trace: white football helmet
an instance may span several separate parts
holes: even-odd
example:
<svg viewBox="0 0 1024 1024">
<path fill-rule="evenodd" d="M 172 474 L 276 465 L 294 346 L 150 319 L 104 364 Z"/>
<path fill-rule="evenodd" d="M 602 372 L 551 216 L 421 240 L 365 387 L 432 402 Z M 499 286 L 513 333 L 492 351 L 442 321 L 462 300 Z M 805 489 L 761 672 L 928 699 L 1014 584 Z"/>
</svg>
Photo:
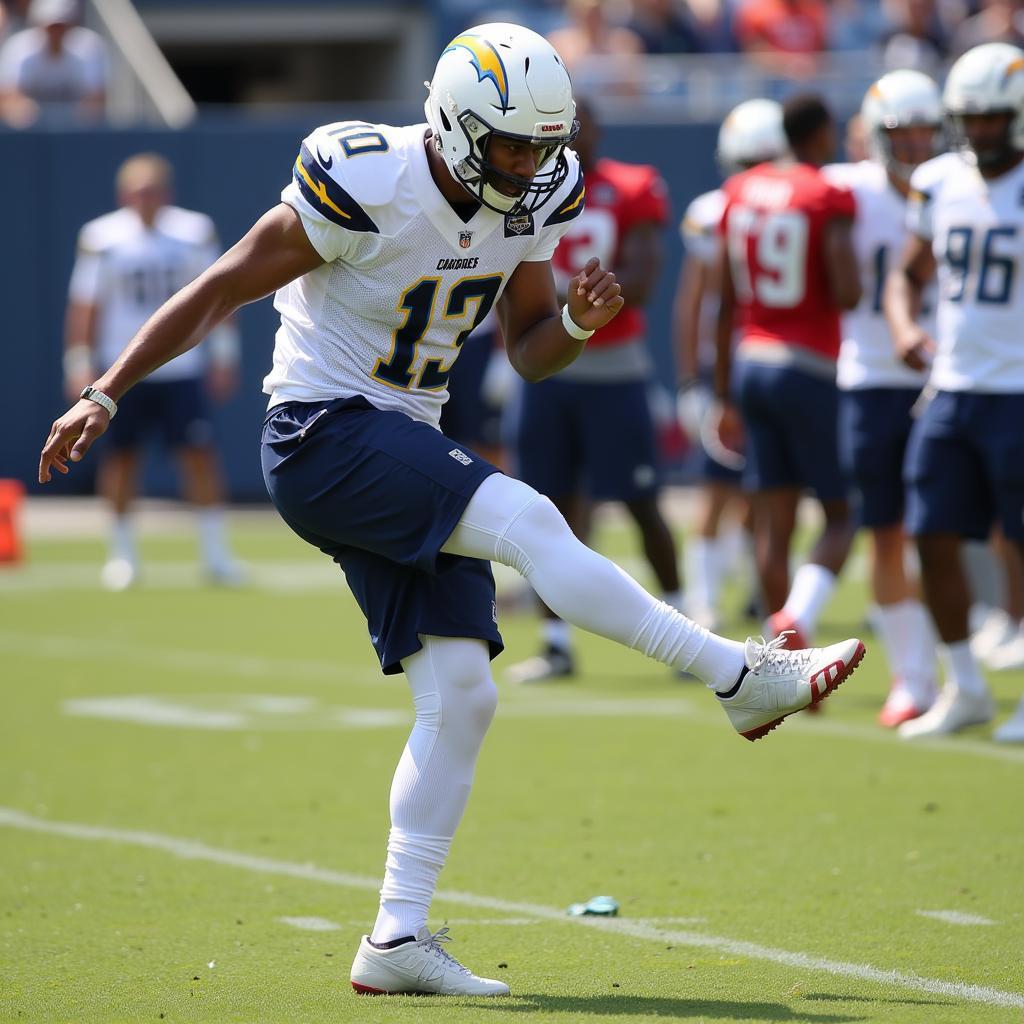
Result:
<svg viewBox="0 0 1024 1024">
<path fill-rule="evenodd" d="M 955 62 L 948 75 L 943 94 L 943 104 L 951 123 L 954 147 L 977 160 L 978 156 L 971 148 L 963 128 L 962 116 L 972 114 L 1005 112 L 1013 115 L 1005 143 L 1010 150 L 1024 151 L 1024 50 L 1006 43 L 987 43 L 972 48 Z"/>
<path fill-rule="evenodd" d="M 759 98 L 743 102 L 733 109 L 722 123 L 718 137 L 716 157 L 723 174 L 730 175 L 744 168 L 778 158 L 789 149 L 783 127 L 783 112 L 780 104 L 772 100 Z"/>
<path fill-rule="evenodd" d="M 529 212 L 539 207 L 567 179 L 568 167 L 564 152 L 578 131 L 569 75 L 558 54 L 543 37 L 519 25 L 495 23 L 472 27 L 452 40 L 442 53 L 428 87 L 425 111 L 437 150 L 456 179 L 480 202 L 499 213 Z M 544 147 L 537 160 L 537 172 L 532 179 L 523 179 L 496 169 L 487 160 L 487 144 L 491 133 Z M 511 196 L 495 187 L 495 182 L 504 182 L 521 191 Z"/>
<path fill-rule="evenodd" d="M 907 69 L 889 72 L 876 81 L 867 92 L 861 105 L 861 116 L 868 139 L 870 157 L 882 164 L 892 173 L 907 181 L 916 165 L 895 160 L 888 131 L 898 128 L 921 125 L 934 127 L 932 156 L 937 156 L 945 148 L 941 129 L 944 121 L 943 106 L 938 86 L 930 77 L 919 71 Z"/>
</svg>

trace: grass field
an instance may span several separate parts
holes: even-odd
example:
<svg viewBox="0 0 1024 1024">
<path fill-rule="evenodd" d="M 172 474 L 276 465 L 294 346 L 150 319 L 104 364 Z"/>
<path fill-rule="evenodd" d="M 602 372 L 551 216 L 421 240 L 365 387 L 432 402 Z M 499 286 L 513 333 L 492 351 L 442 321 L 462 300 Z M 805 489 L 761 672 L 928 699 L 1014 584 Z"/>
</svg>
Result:
<svg viewBox="0 0 1024 1024">
<path fill-rule="evenodd" d="M 476 790 L 443 877 L 432 925 L 451 925 L 454 953 L 478 972 L 509 981 L 509 1000 L 359 999 L 347 985 L 357 936 L 373 921 L 386 834 L 388 786 L 411 719 L 403 680 L 381 677 L 356 608 L 330 563 L 268 518 L 247 517 L 233 531 L 241 554 L 254 566 L 252 586 L 230 593 L 199 586 L 191 537 L 176 530 L 145 540 L 146 582 L 131 594 L 106 594 L 94 585 L 104 549 L 100 538 L 36 539 L 25 568 L 0 571 L 0 1019 L 24 1021 L 636 1021 L 657 1017 L 690 1021 L 899 1022 L 930 1024 L 1024 1021 L 1024 749 L 997 747 L 982 729 L 945 741 L 906 745 L 872 723 L 887 682 L 870 634 L 865 664 L 814 719 L 801 715 L 757 745 L 739 739 L 703 688 L 602 640 L 580 637 L 583 673 L 575 682 L 539 688 L 501 687 L 502 703 L 481 759 Z M 850 578 L 827 612 L 821 640 L 860 633 L 865 606 L 863 580 Z M 534 650 L 533 617 L 506 613 L 501 624 L 508 648 L 495 671 Z M 569 918 L 566 905 L 599 894 L 614 895 L 623 907 L 616 919 Z M 1024 674 L 993 678 L 1002 716 L 1024 689 Z M 629 534 L 606 527 L 599 546 L 635 563 Z M 743 636 L 753 625 L 734 621 L 729 632 Z"/>
</svg>

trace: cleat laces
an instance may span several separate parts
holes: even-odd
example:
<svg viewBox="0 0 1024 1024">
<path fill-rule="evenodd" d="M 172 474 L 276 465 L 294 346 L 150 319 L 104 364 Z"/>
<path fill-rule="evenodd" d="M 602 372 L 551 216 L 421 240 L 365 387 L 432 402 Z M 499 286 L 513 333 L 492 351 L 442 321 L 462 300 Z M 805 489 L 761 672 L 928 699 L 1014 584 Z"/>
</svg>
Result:
<svg viewBox="0 0 1024 1024">
<path fill-rule="evenodd" d="M 750 669 L 754 674 L 763 668 L 769 672 L 780 672 L 790 671 L 796 666 L 802 668 L 809 663 L 811 655 L 809 651 L 793 651 L 786 648 L 787 637 L 795 633 L 795 630 L 787 630 L 772 639 L 766 642 L 762 635 L 755 642 L 761 646 Z"/>
<path fill-rule="evenodd" d="M 466 975 L 471 975 L 472 972 L 457 960 L 444 948 L 443 944 L 452 941 L 448 927 L 444 926 L 430 935 L 425 944 L 444 965 L 452 967 Z"/>
</svg>

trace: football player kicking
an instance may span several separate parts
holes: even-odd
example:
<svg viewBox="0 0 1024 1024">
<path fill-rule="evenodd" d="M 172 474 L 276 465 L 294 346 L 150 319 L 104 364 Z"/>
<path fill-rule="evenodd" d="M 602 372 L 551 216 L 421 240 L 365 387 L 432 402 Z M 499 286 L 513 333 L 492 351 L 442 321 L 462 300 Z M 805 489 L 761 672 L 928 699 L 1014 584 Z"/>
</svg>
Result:
<svg viewBox="0 0 1024 1024">
<path fill-rule="evenodd" d="M 989 43 L 971 49 L 954 63 L 944 87 L 943 103 L 952 126 L 954 151 L 923 164 L 912 176 L 908 208 L 909 239 L 901 263 L 887 281 L 885 308 L 897 349 L 908 366 L 921 367 L 934 353 L 930 382 L 936 393 L 912 428 L 906 456 L 907 528 L 917 541 L 925 597 L 941 639 L 939 651 L 945 672 L 945 685 L 929 712 L 900 726 L 900 735 L 910 739 L 946 734 L 991 720 L 995 707 L 968 641 L 968 588 L 958 552 L 962 538 L 986 539 L 995 521 L 1008 542 L 1024 545 L 1024 347 L 1020 344 L 1024 294 L 1020 279 L 1024 234 L 1024 51 L 1005 43 Z M 924 287 L 937 274 L 939 293 L 935 342 L 915 319 Z M 996 740 L 1024 742 L 1024 701 L 1014 716 L 995 733 Z"/>
<path fill-rule="evenodd" d="M 920 71 L 900 70 L 887 73 L 869 88 L 861 107 L 861 120 L 867 135 L 870 158 L 858 162 L 826 166 L 822 171 L 828 180 L 851 189 L 856 199 L 857 215 L 852 238 L 865 291 L 859 305 L 842 317 L 843 336 L 837 367 L 837 382 L 840 389 L 840 446 L 844 464 L 860 494 L 859 522 L 871 535 L 871 589 L 877 608 L 877 624 L 892 674 L 891 690 L 879 715 L 880 724 L 893 728 L 924 713 L 934 701 L 935 637 L 930 618 L 904 568 L 906 539 L 902 526 L 904 506 L 903 461 L 913 419 L 911 413 L 926 380 L 925 366 L 912 368 L 897 357 L 882 308 L 885 276 L 902 252 L 906 242 L 905 211 L 910 177 L 916 166 L 943 151 L 941 96 L 937 85 Z M 928 295 L 929 307 L 922 315 L 934 315 L 934 298 Z"/>
<path fill-rule="evenodd" d="M 511 363 L 528 380 L 543 379 L 569 363 L 624 304 L 614 277 L 592 258 L 570 283 L 566 304 L 559 310 L 549 261 L 558 239 L 583 207 L 583 177 L 570 146 L 576 129 L 569 77 L 553 48 L 538 35 L 514 25 L 490 24 L 467 30 L 444 49 L 429 87 L 425 124 L 400 127 L 348 122 L 320 127 L 304 141 L 282 199 L 223 258 L 154 314 L 119 358 L 53 426 L 40 458 L 40 482 L 82 458 L 116 412 L 116 402 L 137 380 L 196 342 L 238 307 L 273 292 L 282 321 L 265 389 L 271 397 L 261 445 L 265 479 L 274 502 L 290 528 L 338 562 L 361 608 L 384 673 L 405 673 L 415 704 L 415 723 L 393 779 L 386 867 L 377 921 L 360 943 L 350 977 L 361 993 L 507 994 L 505 983 L 477 977 L 447 954 L 445 929 L 433 934 L 426 927 L 431 900 L 471 788 L 477 756 L 497 703 L 488 661 L 500 651 L 490 560 L 513 566 L 560 617 L 705 680 L 738 732 L 753 741 L 795 712 L 827 696 L 858 664 L 865 648 L 856 638 L 817 650 L 791 652 L 751 639 L 744 645 L 716 636 L 650 595 L 612 563 L 581 544 L 549 500 L 448 440 L 436 427 L 451 365 L 470 330 L 496 302 Z"/>
</svg>

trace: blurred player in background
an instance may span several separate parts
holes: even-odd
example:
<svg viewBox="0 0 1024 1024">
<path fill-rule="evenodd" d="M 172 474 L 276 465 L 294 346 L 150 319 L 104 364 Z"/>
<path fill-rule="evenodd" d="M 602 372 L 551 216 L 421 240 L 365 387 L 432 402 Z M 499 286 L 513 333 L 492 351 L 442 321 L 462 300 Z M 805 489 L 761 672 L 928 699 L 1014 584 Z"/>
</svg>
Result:
<svg viewBox="0 0 1024 1024">
<path fill-rule="evenodd" d="M 561 311 L 549 260 L 562 234 L 584 209 L 584 177 L 570 145 L 577 129 L 569 75 L 548 42 L 520 26 L 493 23 L 468 30 L 451 41 L 438 61 L 426 101 L 427 123 L 398 127 L 349 121 L 317 128 L 303 142 L 282 199 L 227 254 L 151 318 L 110 370 L 83 391 L 81 400 L 54 424 L 40 457 L 40 483 L 80 459 L 117 413 L 117 401 L 142 377 L 199 340 L 238 307 L 273 292 L 281 316 L 272 369 L 264 383 L 271 404 L 263 431 L 262 460 L 267 487 L 286 524 L 338 563 L 367 620 L 369 636 L 385 674 L 405 673 L 415 708 L 414 725 L 392 781 L 387 859 L 377 921 L 359 943 L 350 978 L 358 993 L 508 994 L 506 983 L 473 975 L 446 951 L 447 927 L 431 934 L 427 922 L 434 891 L 471 791 L 477 757 L 498 701 L 488 662 L 501 651 L 491 560 L 512 567 L 565 619 L 705 681 L 737 731 L 754 741 L 789 715 L 825 698 L 855 669 L 865 650 L 855 638 L 822 650 L 789 652 L 776 643 L 734 641 L 714 635 L 650 595 L 616 565 L 581 544 L 549 499 L 454 444 L 437 429 L 449 369 L 463 342 L 496 302 L 510 362 L 525 379 L 540 381 L 567 366 L 624 305 L 616 279 L 593 258 L 571 279 Z M 360 780 L 355 779 L 350 798 L 362 799 Z"/>
<path fill-rule="evenodd" d="M 1008 542 L 1024 544 L 1024 346 L 1020 340 L 1024 314 L 1024 285 L 1021 281 L 1024 230 L 1024 51 L 1006 43 L 978 45 L 956 61 L 947 78 L 942 100 L 952 128 L 954 151 L 923 164 L 912 176 L 908 212 L 909 240 L 900 265 L 888 280 L 885 306 L 898 352 L 909 366 L 918 368 L 932 361 L 930 383 L 936 392 L 912 430 L 905 463 L 908 529 L 917 540 L 925 596 L 942 642 L 939 649 L 946 684 L 929 712 L 899 728 L 905 739 L 940 735 L 990 721 L 996 711 L 985 680 L 968 642 L 969 593 L 959 551 L 962 538 L 986 539 L 996 521 Z M 939 295 L 935 341 L 916 318 L 924 288 L 937 272 Z M 996 740 L 1024 743 L 1024 701 L 1016 714 L 995 733 Z"/>
<path fill-rule="evenodd" d="M 523 387 L 516 441 L 516 472 L 524 481 L 550 497 L 579 538 L 587 537 L 590 502 L 621 502 L 638 528 L 646 557 L 666 602 L 679 609 L 682 599 L 674 538 L 658 506 L 659 474 L 656 434 L 647 394 L 652 365 L 646 346 L 646 321 L 642 309 L 657 282 L 663 255 L 662 233 L 669 213 L 666 184 L 654 168 L 598 157 L 599 128 L 589 104 L 576 101 L 580 130 L 574 146 L 584 173 L 586 208 L 569 224 L 552 259 L 557 289 L 563 295 L 575 270 L 593 256 L 613 270 L 627 304 L 622 313 L 592 337 L 578 358 L 554 377 Z M 544 605 L 543 652 L 508 669 L 509 681 L 536 682 L 574 674 L 570 626 Z"/>
<path fill-rule="evenodd" d="M 800 647 L 813 635 L 818 615 L 831 594 L 853 539 L 845 479 L 838 460 L 836 362 L 840 344 L 840 311 L 854 308 L 862 295 L 851 236 L 856 203 L 850 191 L 827 182 L 819 168 L 835 155 L 836 127 L 829 110 L 817 96 L 803 95 L 787 101 L 782 121 L 793 158 L 762 165 L 729 179 L 723 187 L 727 199 L 721 227 L 726 249 L 722 259 L 722 299 L 717 332 L 716 394 L 723 404 L 720 433 L 724 441 L 745 431 L 747 463 L 744 483 L 752 495 L 758 567 L 769 616 L 767 631 Z M 823 511 L 824 527 L 790 585 L 789 557 L 799 500 L 804 489 L 812 490 Z M 733 329 L 737 321 L 741 337 L 735 353 L 735 381 L 732 372 Z"/>
<path fill-rule="evenodd" d="M 927 611 L 918 597 L 918 583 L 907 578 L 905 559 L 903 460 L 912 423 L 912 410 L 926 381 L 927 367 L 911 368 L 897 357 L 881 305 L 886 275 L 906 246 L 906 198 L 911 174 L 918 165 L 943 151 L 943 113 L 939 89 L 932 79 L 917 70 L 890 71 L 870 87 L 862 103 L 861 119 L 868 136 L 870 159 L 825 167 L 827 179 L 854 192 L 858 212 L 853 235 L 864 293 L 857 308 L 845 314 L 837 377 L 840 390 L 840 442 L 844 465 L 860 495 L 859 523 L 871 533 L 871 590 L 877 609 L 876 624 L 892 671 L 890 693 L 878 717 L 882 725 L 892 728 L 925 712 L 935 697 L 935 635 Z M 920 311 L 930 325 L 934 316 L 934 296 L 928 295 L 927 308 Z"/>
<path fill-rule="evenodd" d="M 165 301 L 211 265 L 220 254 L 215 228 L 208 216 L 171 205 L 172 172 L 167 160 L 155 154 L 139 154 L 126 161 L 116 173 L 116 190 L 120 208 L 85 225 L 80 232 L 67 312 L 64 363 L 66 392 L 71 399 L 111 365 L 136 332 Z M 113 514 L 109 556 L 100 576 L 107 589 L 126 589 L 139 578 L 139 561 L 131 511 L 136 494 L 142 446 L 154 434 L 177 456 L 183 495 L 196 509 L 203 568 L 211 582 L 228 585 L 242 583 L 243 571 L 230 553 L 225 533 L 223 507 L 225 493 L 205 390 L 218 402 L 230 396 L 237 384 L 238 340 L 234 326 L 225 322 L 210 333 L 205 354 L 197 348 L 184 353 L 153 372 L 122 404 L 119 416 L 109 431 L 99 469 L 98 485 Z"/>
<path fill-rule="evenodd" d="M 711 427 L 715 349 L 715 321 L 719 300 L 719 274 L 722 246 L 719 228 L 726 197 L 720 188 L 698 196 L 690 204 L 679 228 L 687 254 L 681 268 L 674 304 L 679 417 L 691 440 L 702 448 L 696 522 L 685 547 L 686 613 L 709 628 L 716 628 L 721 619 L 720 596 L 722 583 L 731 562 L 737 561 L 734 550 L 750 544 L 749 505 L 741 489 L 743 455 L 725 447 Z M 780 157 L 787 151 L 780 104 L 766 99 L 755 99 L 742 103 L 724 119 L 718 137 L 717 162 L 726 177 Z M 725 529 L 732 519 L 732 538 Z"/>
</svg>

